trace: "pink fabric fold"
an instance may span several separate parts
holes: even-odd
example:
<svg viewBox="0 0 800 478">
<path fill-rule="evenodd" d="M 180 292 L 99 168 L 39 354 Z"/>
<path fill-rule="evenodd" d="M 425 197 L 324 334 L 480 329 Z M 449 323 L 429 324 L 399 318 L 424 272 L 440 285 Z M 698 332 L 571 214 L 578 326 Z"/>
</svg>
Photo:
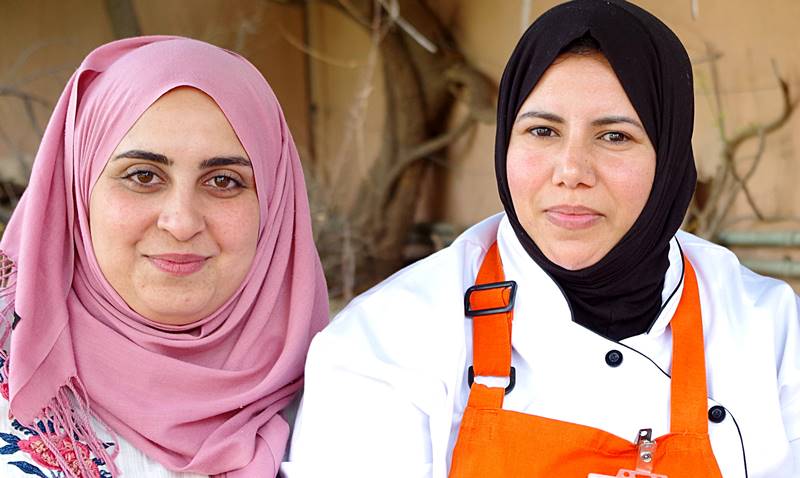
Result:
<svg viewBox="0 0 800 478">
<path fill-rule="evenodd" d="M 91 413 L 135 446 L 170 470 L 235 477 L 275 476 L 290 430 L 278 413 L 301 386 L 305 355 L 312 336 L 328 322 L 326 283 L 312 239 L 308 204 L 300 160 L 278 101 L 260 73 L 240 55 L 199 41 L 164 36 L 131 38 L 107 44 L 90 53 L 70 79 L 52 115 L 36 158 L 30 183 L 5 232 L 0 248 L 16 265 L 16 275 L 5 285 L 15 291 L 11 305 L 20 318 L 11 335 L 8 367 L 11 413 L 25 424 L 59 415 L 64 396 L 85 393 Z M 260 209 L 260 230 L 255 259 L 242 285 L 218 311 L 198 322 L 180 327 L 159 325 L 133 312 L 105 280 L 94 256 L 89 228 L 88 203 L 92 187 L 117 144 L 144 111 L 163 94 L 179 86 L 195 87 L 214 99 L 227 118 L 253 163 Z"/>
</svg>

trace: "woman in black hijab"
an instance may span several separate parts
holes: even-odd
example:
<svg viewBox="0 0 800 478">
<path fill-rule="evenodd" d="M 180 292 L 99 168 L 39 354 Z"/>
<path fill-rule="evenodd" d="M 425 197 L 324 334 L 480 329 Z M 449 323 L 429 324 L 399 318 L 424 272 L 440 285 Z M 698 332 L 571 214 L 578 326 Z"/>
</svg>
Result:
<svg viewBox="0 0 800 478">
<path fill-rule="evenodd" d="M 288 462 L 283 469 L 287 476 L 582 477 L 800 477 L 800 300 L 787 284 L 750 273 L 729 251 L 678 230 L 694 190 L 696 175 L 692 153 L 693 99 L 691 63 L 680 41 L 662 22 L 640 8 L 621 0 L 575 0 L 550 9 L 527 30 L 510 58 L 500 85 L 495 156 L 497 183 L 505 211 L 470 228 L 448 248 L 407 268 L 354 301 L 313 342 L 306 367 L 306 391 Z"/>
<path fill-rule="evenodd" d="M 501 199 L 515 232 L 526 251 L 562 288 L 572 308 L 574 320 L 605 336 L 617 340 L 645 332 L 659 313 L 665 273 L 668 267 L 669 242 L 680 226 L 695 188 L 696 173 L 691 144 L 694 113 L 692 74 L 690 61 L 680 41 L 664 24 L 648 13 L 629 3 L 588 0 L 568 3 L 545 14 L 526 32 L 508 62 L 500 86 L 495 152 L 496 175 Z M 523 102 L 556 57 L 571 45 L 582 46 L 585 54 L 592 53 L 594 43 L 597 52 L 608 60 L 643 124 L 645 131 L 656 151 L 656 170 L 651 192 L 644 209 L 622 239 L 597 263 L 578 270 L 569 270 L 550 261 L 523 228 L 516 212 L 509 187 L 506 156 L 512 129 Z"/>
</svg>

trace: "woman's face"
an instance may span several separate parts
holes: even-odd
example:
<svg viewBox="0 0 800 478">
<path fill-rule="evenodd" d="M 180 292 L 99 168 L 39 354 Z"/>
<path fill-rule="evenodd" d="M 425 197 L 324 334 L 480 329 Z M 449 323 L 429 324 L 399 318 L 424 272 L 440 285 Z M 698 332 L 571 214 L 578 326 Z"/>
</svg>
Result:
<svg viewBox="0 0 800 478">
<path fill-rule="evenodd" d="M 147 109 L 117 146 L 91 192 L 89 220 L 94 251 L 102 274 L 132 309 L 152 321 L 173 325 L 184 325 L 208 316 L 232 296 L 248 272 L 255 255 L 259 226 L 259 206 L 254 175 L 248 156 L 222 111 L 210 97 L 193 88 L 183 87 L 168 92 Z"/>
<path fill-rule="evenodd" d="M 577 55 L 567 54 L 550 66 L 521 107 L 512 131 L 507 154 L 507 175 L 513 203 L 522 226 L 549 260 L 569 270 L 581 269 L 595 264 L 613 248 L 638 218 L 648 198 L 653 182 L 656 163 L 655 151 L 638 116 L 610 65 L 602 55 Z"/>
</svg>

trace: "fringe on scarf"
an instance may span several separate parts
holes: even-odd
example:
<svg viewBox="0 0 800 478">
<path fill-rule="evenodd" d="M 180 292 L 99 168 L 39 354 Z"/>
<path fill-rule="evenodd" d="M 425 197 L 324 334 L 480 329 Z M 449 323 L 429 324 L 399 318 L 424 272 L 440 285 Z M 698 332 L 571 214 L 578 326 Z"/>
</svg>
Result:
<svg viewBox="0 0 800 478">
<path fill-rule="evenodd" d="M 91 471 L 92 455 L 103 462 L 115 477 L 121 474 L 114 462 L 120 450 L 115 440 L 111 454 L 102 442 L 97 438 L 90 419 L 91 415 L 88 399 L 77 377 L 71 377 L 58 391 L 37 419 L 45 424 L 46 431 L 39 436 L 42 440 L 68 478 L 87 478 L 93 476 Z M 85 457 L 77 443 L 84 443 L 88 448 L 91 454 Z M 107 432 L 113 436 L 113 432 L 105 426 Z M 55 435 L 46 432 L 55 429 Z M 52 423 L 53 427 L 48 426 Z"/>
<path fill-rule="evenodd" d="M 39 436 L 65 474 L 66 478 L 87 478 L 93 476 L 91 471 L 92 455 L 103 462 L 114 477 L 122 475 L 114 463 L 119 451 L 115 433 L 104 424 L 105 431 L 111 436 L 114 443 L 112 454 L 97 437 L 92 426 L 89 399 L 78 377 L 70 377 L 58 390 L 55 395 L 43 409 L 39 417 L 35 420 L 43 424 L 44 429 L 37 427 L 36 423 L 24 424 L 40 432 Z M 3 381 L 7 383 L 9 375 L 9 358 L 6 350 L 12 330 L 16 325 L 17 317 L 14 309 L 17 273 L 16 264 L 8 255 L 0 251 L 0 337 L 0 356 L 3 360 L 2 375 Z M 89 448 L 90 456 L 84 456 L 85 452 L 78 446 L 81 442 Z"/>
</svg>

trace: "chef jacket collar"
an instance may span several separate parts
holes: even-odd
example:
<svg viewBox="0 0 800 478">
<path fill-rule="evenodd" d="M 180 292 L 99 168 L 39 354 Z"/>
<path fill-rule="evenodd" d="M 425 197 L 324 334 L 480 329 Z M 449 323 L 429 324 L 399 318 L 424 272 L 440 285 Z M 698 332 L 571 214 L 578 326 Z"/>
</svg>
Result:
<svg viewBox="0 0 800 478">
<path fill-rule="evenodd" d="M 498 229 L 497 236 L 502 258 L 506 272 L 506 279 L 518 281 L 529 280 L 541 288 L 537 293 L 543 296 L 540 300 L 557 295 L 558 299 L 544 310 L 550 310 L 551 315 L 556 321 L 558 317 L 572 317 L 567 300 L 560 288 L 537 263 L 531 260 L 527 252 L 520 243 L 518 238 L 507 216 L 503 215 Z M 662 309 L 648 330 L 643 334 L 623 339 L 624 343 L 632 347 L 639 337 L 656 337 L 663 334 L 676 310 L 682 293 L 683 285 L 683 257 L 677 240 L 674 236 L 669 242 L 669 265 L 664 278 L 664 285 L 662 289 Z M 526 289 L 523 285 L 522 290 Z"/>
</svg>

